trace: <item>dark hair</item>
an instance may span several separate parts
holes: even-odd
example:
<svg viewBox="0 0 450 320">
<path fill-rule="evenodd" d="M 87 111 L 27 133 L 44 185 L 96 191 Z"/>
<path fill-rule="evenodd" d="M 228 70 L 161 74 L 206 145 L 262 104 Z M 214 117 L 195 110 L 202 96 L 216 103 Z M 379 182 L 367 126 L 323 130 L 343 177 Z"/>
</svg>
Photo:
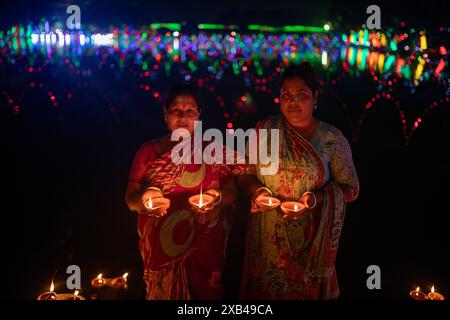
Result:
<svg viewBox="0 0 450 320">
<path fill-rule="evenodd" d="M 291 65 L 286 68 L 282 75 L 281 86 L 283 85 L 285 81 L 289 79 L 298 78 L 302 79 L 305 83 L 312 91 L 314 93 L 319 90 L 319 85 L 314 68 L 312 66 L 310 63 L 305 61 L 298 65 Z"/>
<path fill-rule="evenodd" d="M 166 97 L 164 105 L 166 109 L 170 106 L 177 97 L 181 95 L 187 95 L 192 96 L 197 106 L 198 111 L 201 111 L 201 106 L 199 93 L 195 87 L 191 85 L 182 83 L 180 83 L 172 86 L 169 90 Z"/>
</svg>

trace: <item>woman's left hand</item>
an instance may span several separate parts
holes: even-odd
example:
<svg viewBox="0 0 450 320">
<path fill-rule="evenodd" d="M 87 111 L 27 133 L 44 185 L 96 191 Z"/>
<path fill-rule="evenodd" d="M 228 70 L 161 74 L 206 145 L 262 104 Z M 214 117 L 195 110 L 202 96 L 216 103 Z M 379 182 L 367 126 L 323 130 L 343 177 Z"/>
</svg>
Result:
<svg viewBox="0 0 450 320">
<path fill-rule="evenodd" d="M 304 193 L 299 200 L 299 202 L 303 203 L 307 209 L 314 208 L 317 203 L 317 198 L 314 197 L 316 196 L 310 193 Z"/>
</svg>

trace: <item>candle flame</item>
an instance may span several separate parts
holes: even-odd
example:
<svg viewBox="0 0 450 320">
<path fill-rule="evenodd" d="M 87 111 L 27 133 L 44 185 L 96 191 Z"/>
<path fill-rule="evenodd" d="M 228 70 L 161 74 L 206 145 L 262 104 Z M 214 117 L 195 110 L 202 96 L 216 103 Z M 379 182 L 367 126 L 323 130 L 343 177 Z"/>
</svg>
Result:
<svg viewBox="0 0 450 320">
<path fill-rule="evenodd" d="M 298 211 L 298 207 L 297 204 L 294 204 L 294 211 Z"/>
<path fill-rule="evenodd" d="M 272 206 L 272 198 L 269 197 L 269 203 L 268 201 L 269 206 Z"/>
<path fill-rule="evenodd" d="M 417 292 L 420 291 L 420 288 L 419 285 L 416 289 Z"/>
<path fill-rule="evenodd" d="M 78 290 L 75 290 L 74 295 L 76 298 L 78 296 L 79 292 Z"/>
<path fill-rule="evenodd" d="M 201 184 L 200 192 L 199 207 L 200 209 L 203 205 L 203 201 L 202 190 L 202 186 Z"/>
<path fill-rule="evenodd" d="M 102 279 L 102 273 L 100 273 L 97 277 L 99 280 Z"/>
<path fill-rule="evenodd" d="M 54 292 L 54 284 L 52 280 L 50 288 L 50 292 Z"/>
<path fill-rule="evenodd" d="M 431 289 L 431 292 L 434 293 L 435 291 L 435 289 L 434 284 Z"/>
<path fill-rule="evenodd" d="M 128 272 L 124 274 L 123 277 L 125 279 L 127 279 L 128 275 L 129 275 Z"/>
<path fill-rule="evenodd" d="M 150 196 L 148 203 L 148 208 L 151 209 L 152 209 L 153 205 L 151 197 Z"/>
</svg>

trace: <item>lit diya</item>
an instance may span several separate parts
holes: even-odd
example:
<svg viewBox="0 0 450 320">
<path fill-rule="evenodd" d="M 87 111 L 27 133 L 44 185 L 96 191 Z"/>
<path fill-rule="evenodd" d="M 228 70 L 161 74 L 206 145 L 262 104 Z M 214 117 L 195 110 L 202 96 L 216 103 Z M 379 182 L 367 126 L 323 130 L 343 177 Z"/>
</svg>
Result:
<svg viewBox="0 0 450 320">
<path fill-rule="evenodd" d="M 426 294 L 424 292 L 420 291 L 420 287 L 417 287 L 416 290 L 410 292 L 410 297 L 414 299 L 415 300 L 424 301 L 422 300 L 427 300 L 428 298 Z"/>
<path fill-rule="evenodd" d="M 160 208 L 166 206 L 170 206 L 170 199 L 165 198 L 161 197 L 157 197 L 159 198 L 149 198 L 149 200 L 145 205 L 146 209 L 150 211 L 152 211 Z"/>
<path fill-rule="evenodd" d="M 91 285 L 96 288 L 100 288 L 106 285 L 107 283 L 107 279 L 103 278 L 103 276 L 101 272 L 98 276 L 91 281 Z"/>
<path fill-rule="evenodd" d="M 39 295 L 37 299 L 38 300 L 57 300 L 57 295 L 54 291 L 54 286 L 53 281 L 52 281 L 49 292 L 45 292 Z"/>
<path fill-rule="evenodd" d="M 188 199 L 189 202 L 194 208 L 199 209 L 200 209 L 208 205 L 214 201 L 214 197 L 208 194 L 203 194 L 202 191 L 202 187 L 200 190 L 200 194 L 192 196 Z"/>
<path fill-rule="evenodd" d="M 444 296 L 441 294 L 437 292 L 435 292 L 434 284 L 431 289 L 431 291 L 428 295 L 428 298 L 431 300 L 445 300 Z"/>
<path fill-rule="evenodd" d="M 117 277 L 111 280 L 111 287 L 118 288 L 126 288 L 127 286 L 127 281 L 128 273 L 126 273 L 119 277 Z"/>
<path fill-rule="evenodd" d="M 79 295 L 79 291 L 77 290 L 73 293 L 75 294 L 58 294 L 58 299 L 56 300 L 86 300 L 83 296 Z"/>
<path fill-rule="evenodd" d="M 281 202 L 280 200 L 274 197 L 268 196 L 260 196 L 255 199 L 256 204 L 262 209 L 265 210 L 271 210 L 277 208 L 279 205 L 280 207 Z"/>
<path fill-rule="evenodd" d="M 282 211 L 286 214 L 290 214 L 297 213 L 304 209 L 305 207 L 305 205 L 303 203 L 295 201 L 286 201 L 281 204 L 281 207 Z"/>
</svg>

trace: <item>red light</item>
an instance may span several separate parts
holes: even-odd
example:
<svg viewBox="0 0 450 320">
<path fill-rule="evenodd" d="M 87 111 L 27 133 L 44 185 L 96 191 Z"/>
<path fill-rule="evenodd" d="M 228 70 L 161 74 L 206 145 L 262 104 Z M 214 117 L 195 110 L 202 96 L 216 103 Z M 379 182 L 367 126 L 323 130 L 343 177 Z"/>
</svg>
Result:
<svg viewBox="0 0 450 320">
<path fill-rule="evenodd" d="M 150 90 L 150 86 L 148 85 L 145 86 L 145 91 L 149 91 Z"/>
<path fill-rule="evenodd" d="M 445 46 L 441 46 L 439 49 L 441 55 L 447 55 L 447 50 Z"/>
<path fill-rule="evenodd" d="M 242 69 L 245 73 L 248 69 L 247 66 L 243 66 Z"/>
<path fill-rule="evenodd" d="M 159 92 L 155 92 L 154 95 L 155 98 L 158 98 L 160 96 Z"/>
<path fill-rule="evenodd" d="M 233 128 L 233 124 L 231 123 L 227 123 L 227 128 L 229 129 Z"/>
<path fill-rule="evenodd" d="M 55 96 L 51 96 L 50 100 L 51 98 L 51 101 L 55 101 L 56 100 Z"/>
<path fill-rule="evenodd" d="M 392 86 L 392 81 L 388 81 L 388 85 L 391 86 Z"/>
<path fill-rule="evenodd" d="M 280 101 L 279 98 L 274 98 L 274 101 L 277 105 Z"/>
<path fill-rule="evenodd" d="M 227 113 L 225 113 L 224 116 L 224 118 L 227 118 L 225 119 L 229 118 L 229 114 Z"/>
<path fill-rule="evenodd" d="M 33 67 L 29 67 L 28 70 L 31 74 L 33 71 Z"/>
<path fill-rule="evenodd" d="M 247 101 L 247 97 L 246 96 L 242 96 L 241 99 L 242 102 L 246 102 Z"/>
<path fill-rule="evenodd" d="M 147 77 L 148 77 L 150 73 L 148 72 L 150 71 L 147 71 L 143 74 Z"/>
</svg>

